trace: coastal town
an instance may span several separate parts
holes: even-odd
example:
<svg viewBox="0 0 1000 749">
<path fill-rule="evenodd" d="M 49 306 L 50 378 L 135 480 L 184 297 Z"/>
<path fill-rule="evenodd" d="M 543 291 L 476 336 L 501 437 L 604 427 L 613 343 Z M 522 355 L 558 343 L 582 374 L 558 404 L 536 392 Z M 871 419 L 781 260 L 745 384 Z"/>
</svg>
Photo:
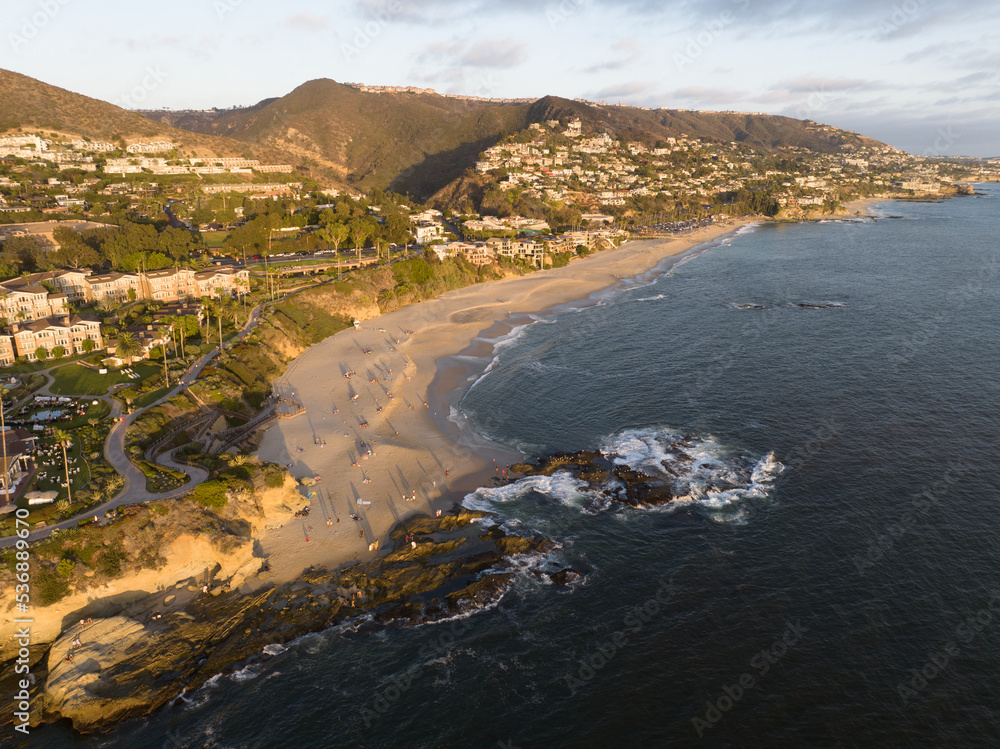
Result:
<svg viewBox="0 0 1000 749">
<path fill-rule="evenodd" d="M 111 376 L 151 357 L 163 361 L 163 388 L 194 360 L 179 356 L 180 329 L 190 329 L 194 353 L 208 346 L 213 312 L 223 341 L 239 333 L 239 314 L 223 311 L 269 304 L 290 291 L 319 283 L 341 283 L 346 274 L 374 272 L 381 263 L 390 266 L 404 286 L 416 262 L 462 262 L 480 281 L 568 265 L 571 261 L 620 245 L 631 237 L 679 237 L 745 217 L 810 218 L 835 213 L 851 200 L 899 198 L 936 199 L 964 191 L 963 179 L 1000 179 L 998 160 L 970 162 L 916 156 L 814 123 L 806 123 L 817 135 L 843 138 L 842 148 L 827 153 L 787 147 L 770 153 L 738 142 L 722 143 L 680 135 L 655 143 L 618 140 L 571 117 L 537 123 L 483 151 L 465 179 L 474 180 L 483 196 L 478 206 L 459 196 L 449 205 L 426 204 L 381 191 L 364 195 L 310 181 L 289 164 L 265 164 L 254 158 L 190 156 L 172 141 L 107 142 L 38 131 L 0 136 L 0 276 L 0 365 L 15 375 L 40 367 L 62 375 L 87 369 L 108 378 L 108 391 L 121 381 Z M 88 489 L 81 476 L 77 486 L 64 486 L 67 496 L 55 499 L 66 516 L 80 511 Z M 8 512 L 15 508 L 20 492 L 3 499 Z M 244 398 L 241 409 L 252 419 L 255 408 Z M 79 499 L 70 506 L 65 501 L 74 488 Z M 51 523 L 51 508 L 36 523 Z"/>
<path fill-rule="evenodd" d="M 21 132 L 0 137 L 0 378 L 4 468 L 0 480 L 0 533 L 12 544 L 21 526 L 36 544 L 38 601 L 50 615 L 38 624 L 58 658 L 52 670 L 54 710 L 87 731 L 105 726 L 73 663 L 91 656 L 91 638 L 110 637 L 121 626 L 138 648 L 148 631 L 186 632 L 188 612 L 287 583 L 291 601 L 303 571 L 316 565 L 339 576 L 312 597 L 328 626 L 386 601 L 374 578 L 389 564 L 408 564 L 417 579 L 429 549 L 450 550 L 441 536 L 476 522 L 453 499 L 486 483 L 505 484 L 518 456 L 494 448 L 488 455 L 454 447 L 447 394 L 466 380 L 442 361 L 460 360 L 487 328 L 507 335 L 522 318 L 584 297 L 751 223 L 854 216 L 867 200 L 940 200 L 973 192 L 970 182 L 1000 179 L 1000 160 L 967 160 L 917 156 L 812 122 L 809 136 L 838 140 L 837 149 L 765 148 L 682 135 L 652 142 L 617 138 L 572 116 L 535 123 L 478 153 L 445 196 L 418 198 L 381 189 L 363 191 L 317 179 L 305 168 L 243 156 L 201 156 L 171 141 L 97 141 L 54 132 Z M 148 575 L 152 585 L 179 591 L 107 610 L 102 630 L 79 624 L 64 634 L 63 617 L 83 607 L 96 584 L 110 597 L 127 594 L 134 574 Z M 178 684 L 169 680 L 144 695 L 143 711 L 177 695 Z M 544 539 L 513 539 L 497 530 L 490 538 L 498 549 L 545 546 Z M 471 593 L 459 588 L 440 604 L 440 617 L 458 615 Z M 208 678 L 216 665 L 170 662 L 161 669 Z M 580 571 L 547 569 L 552 580 L 575 580 Z M 504 589 L 498 574 L 489 594 Z M 109 669 L 101 679 L 127 678 Z"/>
</svg>

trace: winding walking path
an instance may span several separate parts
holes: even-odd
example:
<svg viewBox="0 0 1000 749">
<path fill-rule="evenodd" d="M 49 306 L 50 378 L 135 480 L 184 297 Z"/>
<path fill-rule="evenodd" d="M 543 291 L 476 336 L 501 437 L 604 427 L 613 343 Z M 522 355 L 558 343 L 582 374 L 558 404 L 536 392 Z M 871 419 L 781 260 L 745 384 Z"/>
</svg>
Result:
<svg viewBox="0 0 1000 749">
<path fill-rule="evenodd" d="M 115 422 L 105 441 L 104 456 L 125 482 L 122 490 L 112 499 L 83 513 L 31 532 L 26 540 L 33 542 L 47 537 L 55 530 L 77 527 L 79 520 L 93 516 L 98 517 L 111 510 L 121 506 L 180 497 L 208 478 L 209 472 L 203 468 L 180 463 L 173 459 L 172 449 L 163 453 L 155 460 L 159 464 L 187 474 L 189 480 L 181 488 L 161 494 L 148 492 L 145 475 L 128 457 L 125 450 L 125 438 L 128 427 L 147 410 L 160 405 L 192 385 L 204 369 L 220 352 L 217 346 L 193 364 L 170 391 L 153 403 L 122 417 L 123 408 L 121 402 L 107 395 L 93 397 L 109 404 L 111 408 L 110 419 Z M 230 345 L 245 338 L 259 322 L 263 304 L 254 308 L 241 331 L 229 341 Z M 36 395 L 54 396 L 50 389 L 53 382 L 50 372 L 55 367 L 39 372 L 47 377 L 47 383 L 24 399 L 19 406 Z M 0 548 L 11 546 L 18 540 L 15 535 L 0 540 Z"/>
</svg>

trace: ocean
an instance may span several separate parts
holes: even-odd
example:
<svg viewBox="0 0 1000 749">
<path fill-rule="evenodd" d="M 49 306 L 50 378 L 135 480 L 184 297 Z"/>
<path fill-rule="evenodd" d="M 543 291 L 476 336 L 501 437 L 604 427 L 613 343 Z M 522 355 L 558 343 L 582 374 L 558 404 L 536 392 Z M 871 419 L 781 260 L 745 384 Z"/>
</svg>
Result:
<svg viewBox="0 0 1000 749">
<path fill-rule="evenodd" d="M 511 527 L 542 531 L 560 545 L 551 558 L 587 574 L 581 582 L 562 588 L 531 569 L 546 560 L 520 560 L 513 589 L 495 606 L 465 619 L 412 629 L 326 631 L 263 654 L 236 674 L 221 677 L 145 720 L 130 722 L 107 736 L 77 737 L 62 724 L 34 731 L 32 747 L 654 747 L 972 747 L 1000 745 L 1000 340 L 1000 185 L 980 185 L 980 196 L 935 203 L 885 203 L 872 207 L 874 218 L 753 226 L 583 302 L 517 320 L 452 404 L 454 417 L 468 433 L 533 454 L 599 448 L 619 461 L 654 472 L 673 468 L 681 500 L 665 507 L 638 509 L 617 505 L 563 474 L 481 489 L 464 499 Z"/>
</svg>

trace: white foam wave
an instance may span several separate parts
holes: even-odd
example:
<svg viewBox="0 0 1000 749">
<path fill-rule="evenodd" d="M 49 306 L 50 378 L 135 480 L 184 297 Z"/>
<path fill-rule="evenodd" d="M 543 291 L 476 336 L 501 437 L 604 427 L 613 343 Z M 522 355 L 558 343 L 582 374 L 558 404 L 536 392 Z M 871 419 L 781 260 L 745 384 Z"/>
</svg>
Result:
<svg viewBox="0 0 1000 749">
<path fill-rule="evenodd" d="M 722 510 L 750 498 L 763 498 L 770 495 L 774 481 L 784 468 L 772 452 L 754 463 L 744 457 L 731 455 L 713 438 L 686 437 L 668 430 L 647 428 L 627 430 L 604 441 L 601 446 L 602 453 L 618 465 L 626 465 L 670 484 L 674 499 L 665 509 L 677 504 L 696 503 L 710 510 Z"/>
<path fill-rule="evenodd" d="M 263 653 L 269 656 L 276 656 L 288 650 L 287 646 L 279 644 L 269 644 L 263 648 Z"/>
<path fill-rule="evenodd" d="M 259 676 L 261 668 L 259 663 L 252 663 L 233 673 L 231 677 L 234 681 L 241 682 L 251 680 L 256 678 Z"/>
<path fill-rule="evenodd" d="M 576 500 L 592 493 L 588 489 L 581 490 L 582 481 L 565 471 L 555 473 L 551 476 L 533 476 L 499 487 L 482 487 L 464 498 L 463 505 L 469 509 L 490 512 L 498 505 L 524 499 L 529 493 L 534 492 L 557 500 L 565 504 L 574 504 Z"/>
</svg>

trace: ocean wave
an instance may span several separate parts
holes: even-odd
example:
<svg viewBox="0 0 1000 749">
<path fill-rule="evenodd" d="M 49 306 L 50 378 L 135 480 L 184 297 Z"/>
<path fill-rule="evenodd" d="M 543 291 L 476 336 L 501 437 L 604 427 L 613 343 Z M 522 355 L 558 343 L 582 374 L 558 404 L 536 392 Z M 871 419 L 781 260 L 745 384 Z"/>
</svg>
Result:
<svg viewBox="0 0 1000 749">
<path fill-rule="evenodd" d="M 773 452 L 754 457 L 726 448 L 713 438 L 687 435 L 668 429 L 651 427 L 625 430 L 599 441 L 599 453 L 609 464 L 640 473 L 640 484 L 652 488 L 652 496 L 625 484 L 626 480 L 634 482 L 635 478 L 596 465 L 596 472 L 608 478 L 584 478 L 572 469 L 556 470 L 550 475 L 529 476 L 498 487 L 483 487 L 467 495 L 462 502 L 466 508 L 488 512 L 503 512 L 503 526 L 520 533 L 520 520 L 511 516 L 529 514 L 534 518 L 527 523 L 545 533 L 546 518 L 537 514 L 537 506 L 547 500 L 576 510 L 585 515 L 597 515 L 612 511 L 672 511 L 681 506 L 698 506 L 718 520 L 741 522 L 748 516 L 745 508 L 739 507 L 748 501 L 770 498 L 775 480 L 785 469 Z"/>
<path fill-rule="evenodd" d="M 568 505 L 576 505 L 581 498 L 586 498 L 593 493 L 584 486 L 581 492 L 582 481 L 568 472 L 557 472 L 550 476 L 535 476 L 526 478 L 498 487 L 483 487 L 465 497 L 462 505 L 470 509 L 488 512 L 495 510 L 495 506 L 522 500 L 534 493 L 542 495 Z"/>
<path fill-rule="evenodd" d="M 626 430 L 605 440 L 600 447 L 601 452 L 615 463 L 642 471 L 656 480 L 669 484 L 674 499 L 667 505 L 696 503 L 710 510 L 720 510 L 748 499 L 761 499 L 770 495 L 774 481 L 784 469 L 772 451 L 756 461 L 743 455 L 733 455 L 712 437 L 701 438 L 656 428 Z"/>
</svg>

